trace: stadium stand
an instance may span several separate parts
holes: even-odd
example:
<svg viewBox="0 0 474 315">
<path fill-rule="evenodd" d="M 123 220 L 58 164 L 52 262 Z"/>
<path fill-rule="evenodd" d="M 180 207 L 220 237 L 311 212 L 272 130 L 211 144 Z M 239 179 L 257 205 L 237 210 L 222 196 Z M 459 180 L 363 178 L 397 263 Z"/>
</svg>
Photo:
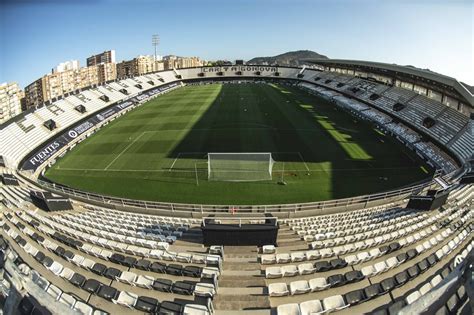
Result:
<svg viewBox="0 0 474 315">
<path fill-rule="evenodd" d="M 120 80 L 63 97 L 3 125 L 0 133 L 3 173 L 17 179 L 17 184 L 1 184 L 0 227 L 0 262 L 4 276 L 0 283 L 0 292 L 13 292 L 5 306 L 24 314 L 60 313 L 83 314 L 230 314 L 237 311 L 265 315 L 275 314 L 372 313 L 376 314 L 415 313 L 420 302 L 437 308 L 433 313 L 469 313 L 469 285 L 459 280 L 445 296 L 433 300 L 432 295 L 468 269 L 473 252 L 473 210 L 474 188 L 471 184 L 459 185 L 459 174 L 467 172 L 473 149 L 472 119 L 453 108 L 410 90 L 355 75 L 322 70 L 263 66 L 237 69 L 231 72 L 211 71 L 200 77 L 201 68 L 179 69 Z M 409 195 L 401 193 L 394 198 L 376 203 L 354 204 L 342 211 L 309 204 L 275 210 L 279 226 L 278 243 L 258 248 L 254 246 L 228 247 L 202 245 L 201 218 L 210 213 L 227 213 L 229 209 L 216 207 L 208 213 L 197 205 L 175 207 L 137 202 L 138 206 L 111 208 L 117 204 L 108 203 L 104 196 L 89 202 L 71 197 L 74 210 L 46 213 L 31 202 L 30 191 L 44 191 L 48 188 L 35 182 L 44 165 L 83 138 L 77 132 L 92 133 L 110 120 L 154 97 L 198 79 L 231 79 L 241 72 L 240 79 L 258 76 L 259 80 L 280 78 L 289 80 L 305 91 L 323 97 L 358 118 L 372 122 L 380 131 L 391 134 L 433 165 L 448 183 L 449 196 L 446 204 L 434 210 L 424 211 L 407 208 Z M 59 148 L 48 146 L 72 131 L 76 132 L 72 141 Z M 86 119 L 97 119 L 97 125 L 83 131 L 76 129 Z M 36 154 L 37 162 L 30 171 L 22 170 L 23 165 Z M 50 131 L 42 125 L 52 119 L 58 127 Z M 422 125 L 427 116 L 436 122 L 429 129 Z M 85 114 L 76 110 L 76 106 L 85 106 Z"/>
</svg>

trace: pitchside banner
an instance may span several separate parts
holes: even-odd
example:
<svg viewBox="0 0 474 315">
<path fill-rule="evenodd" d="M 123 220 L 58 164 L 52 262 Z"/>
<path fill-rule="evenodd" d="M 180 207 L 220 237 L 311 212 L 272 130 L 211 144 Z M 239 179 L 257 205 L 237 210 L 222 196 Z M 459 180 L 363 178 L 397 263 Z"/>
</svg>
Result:
<svg viewBox="0 0 474 315">
<path fill-rule="evenodd" d="M 153 89 L 143 93 L 124 102 L 115 105 L 92 116 L 80 124 L 64 132 L 48 143 L 37 151 L 27 159 L 24 162 L 21 168 L 24 170 L 28 170 L 35 171 L 37 168 L 65 146 L 78 137 L 90 130 L 95 126 L 112 116 L 126 109 L 131 106 L 136 102 L 165 91 L 178 85 L 178 83 L 171 83 L 171 84 Z"/>
</svg>

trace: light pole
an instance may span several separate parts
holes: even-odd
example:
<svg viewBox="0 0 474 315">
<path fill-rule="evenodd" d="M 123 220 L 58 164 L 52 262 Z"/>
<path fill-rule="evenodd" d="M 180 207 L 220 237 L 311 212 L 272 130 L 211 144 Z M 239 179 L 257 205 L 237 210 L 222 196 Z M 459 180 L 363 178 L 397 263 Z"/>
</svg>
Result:
<svg viewBox="0 0 474 315">
<path fill-rule="evenodd" d="M 154 61 L 158 60 L 157 59 L 157 47 L 159 43 L 160 39 L 159 40 L 159 35 L 155 34 L 153 35 L 152 36 L 152 44 L 154 47 Z"/>
</svg>

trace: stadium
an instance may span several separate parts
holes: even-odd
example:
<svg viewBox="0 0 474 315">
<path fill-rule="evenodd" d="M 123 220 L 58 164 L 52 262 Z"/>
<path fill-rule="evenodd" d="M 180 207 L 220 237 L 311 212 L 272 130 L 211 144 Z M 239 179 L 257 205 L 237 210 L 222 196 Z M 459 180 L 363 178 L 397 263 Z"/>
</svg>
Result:
<svg viewBox="0 0 474 315">
<path fill-rule="evenodd" d="M 367 61 L 323 59 L 306 61 L 307 66 L 230 65 L 175 69 L 120 79 L 63 95 L 8 121 L 0 130 L 2 181 L 1 244 L 6 282 L 1 285 L 19 287 L 18 296 L 7 299 L 4 308 L 14 314 L 241 314 L 378 314 L 470 314 L 472 301 L 473 189 L 473 90 L 450 77 L 417 68 Z"/>
</svg>

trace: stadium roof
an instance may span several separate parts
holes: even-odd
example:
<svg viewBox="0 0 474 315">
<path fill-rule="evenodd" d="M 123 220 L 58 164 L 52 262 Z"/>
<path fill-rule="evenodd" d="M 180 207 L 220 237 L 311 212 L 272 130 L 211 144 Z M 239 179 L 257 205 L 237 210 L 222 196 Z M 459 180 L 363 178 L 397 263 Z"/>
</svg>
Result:
<svg viewBox="0 0 474 315">
<path fill-rule="evenodd" d="M 466 84 L 458 81 L 454 78 L 428 70 L 421 69 L 411 66 L 407 66 L 377 62 L 356 60 L 334 59 L 306 59 L 305 61 L 316 64 L 325 65 L 342 65 L 366 67 L 403 73 L 404 74 L 418 76 L 433 81 L 438 82 L 451 87 L 462 96 L 471 107 L 474 107 L 474 95 L 471 87 L 466 86 Z"/>
</svg>

